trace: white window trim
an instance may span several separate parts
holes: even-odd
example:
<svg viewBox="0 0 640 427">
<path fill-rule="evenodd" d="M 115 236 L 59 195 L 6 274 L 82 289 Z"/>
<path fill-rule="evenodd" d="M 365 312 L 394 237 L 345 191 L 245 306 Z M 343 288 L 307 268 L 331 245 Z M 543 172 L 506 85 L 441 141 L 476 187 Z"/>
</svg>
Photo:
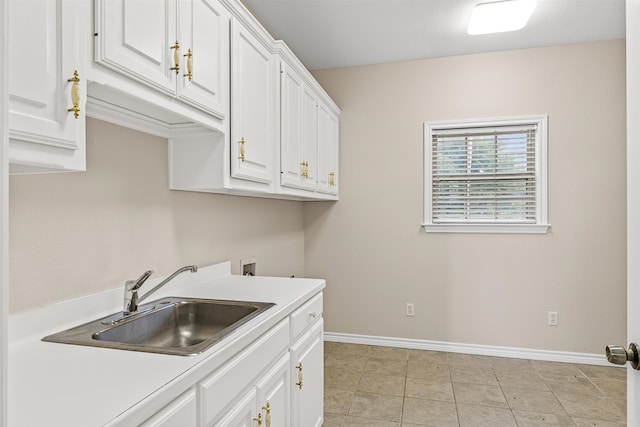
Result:
<svg viewBox="0 0 640 427">
<path fill-rule="evenodd" d="M 429 121 L 424 123 L 424 221 L 422 225 L 426 232 L 445 233 L 451 232 L 470 233 L 494 233 L 541 234 L 547 233 L 551 226 L 548 221 L 548 172 L 547 168 L 548 154 L 548 115 L 533 115 L 531 116 L 524 116 L 500 118 L 464 120 Z M 536 139 L 536 180 L 537 184 L 536 197 L 536 224 L 481 224 L 475 223 L 435 224 L 432 220 L 432 155 L 431 144 L 433 132 L 441 129 L 510 126 L 524 125 L 522 124 L 535 124 L 538 128 Z"/>
</svg>

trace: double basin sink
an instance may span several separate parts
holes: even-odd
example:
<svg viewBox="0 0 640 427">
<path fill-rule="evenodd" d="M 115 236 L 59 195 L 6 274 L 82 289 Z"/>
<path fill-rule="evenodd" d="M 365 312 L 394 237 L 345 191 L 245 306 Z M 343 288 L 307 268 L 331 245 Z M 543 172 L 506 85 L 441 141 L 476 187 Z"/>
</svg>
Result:
<svg viewBox="0 0 640 427">
<path fill-rule="evenodd" d="M 127 350 L 187 356 L 199 354 L 217 343 L 247 322 L 276 304 L 271 303 L 223 300 L 168 297 L 140 306 L 138 313 L 127 315 L 120 313 L 92 321 L 43 338 L 43 341 Z"/>
</svg>

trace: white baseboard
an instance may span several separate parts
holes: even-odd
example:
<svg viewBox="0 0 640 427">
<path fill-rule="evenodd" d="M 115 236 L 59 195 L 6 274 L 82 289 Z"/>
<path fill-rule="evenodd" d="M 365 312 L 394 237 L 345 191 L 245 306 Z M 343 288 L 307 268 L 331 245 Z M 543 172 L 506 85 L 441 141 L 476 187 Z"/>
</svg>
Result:
<svg viewBox="0 0 640 427">
<path fill-rule="evenodd" d="M 351 334 L 324 332 L 324 341 L 383 346 L 459 353 L 512 358 L 559 362 L 607 366 L 611 367 L 615 366 L 608 363 L 604 354 L 583 353 L 532 349 L 471 344 L 399 338 Z"/>
</svg>

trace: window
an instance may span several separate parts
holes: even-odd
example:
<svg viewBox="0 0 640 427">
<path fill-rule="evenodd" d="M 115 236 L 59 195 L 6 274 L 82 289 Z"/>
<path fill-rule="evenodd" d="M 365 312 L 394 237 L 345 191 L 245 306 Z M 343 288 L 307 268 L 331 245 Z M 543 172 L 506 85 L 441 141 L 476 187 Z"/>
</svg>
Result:
<svg viewBox="0 0 640 427">
<path fill-rule="evenodd" d="M 427 232 L 543 233 L 548 230 L 547 211 L 546 153 L 547 149 L 547 116 L 536 116 L 462 122 L 424 122 L 425 173 L 425 220 L 423 226 Z"/>
</svg>

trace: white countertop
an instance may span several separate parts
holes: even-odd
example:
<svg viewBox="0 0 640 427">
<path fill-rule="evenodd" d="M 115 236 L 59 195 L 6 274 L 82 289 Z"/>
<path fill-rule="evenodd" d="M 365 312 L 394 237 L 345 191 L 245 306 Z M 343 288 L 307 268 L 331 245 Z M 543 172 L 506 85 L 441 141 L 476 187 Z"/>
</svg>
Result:
<svg viewBox="0 0 640 427">
<path fill-rule="evenodd" d="M 191 297 L 270 302 L 277 304 L 239 328 L 232 334 L 198 356 L 176 356 L 64 344 L 41 342 L 42 337 L 121 310 L 123 288 L 10 316 L 9 323 L 9 426 L 14 427 L 86 427 L 107 425 L 137 411 L 143 413 L 160 408 L 141 409 L 136 405 L 151 394 L 160 395 L 172 387 L 171 381 L 188 377 L 188 372 L 200 369 L 211 370 L 225 362 L 242 348 L 290 314 L 298 306 L 324 288 L 325 280 L 309 279 L 237 276 L 230 274 L 230 264 L 227 262 L 199 269 L 197 273 L 180 275 L 149 299 L 153 300 L 167 296 Z M 142 294 L 163 278 L 150 280 L 142 289 Z"/>
</svg>

